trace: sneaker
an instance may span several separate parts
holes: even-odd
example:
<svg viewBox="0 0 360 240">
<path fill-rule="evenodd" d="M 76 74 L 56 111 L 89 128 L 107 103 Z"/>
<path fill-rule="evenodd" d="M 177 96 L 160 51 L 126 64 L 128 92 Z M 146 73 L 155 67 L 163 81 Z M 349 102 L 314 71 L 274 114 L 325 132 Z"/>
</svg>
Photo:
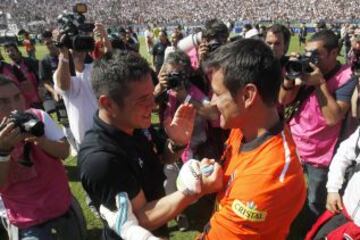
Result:
<svg viewBox="0 0 360 240">
<path fill-rule="evenodd" d="M 188 230 L 189 226 L 189 223 L 186 215 L 182 214 L 181 214 L 176 217 L 177 224 L 179 231 L 183 232 L 184 231 Z"/>
</svg>

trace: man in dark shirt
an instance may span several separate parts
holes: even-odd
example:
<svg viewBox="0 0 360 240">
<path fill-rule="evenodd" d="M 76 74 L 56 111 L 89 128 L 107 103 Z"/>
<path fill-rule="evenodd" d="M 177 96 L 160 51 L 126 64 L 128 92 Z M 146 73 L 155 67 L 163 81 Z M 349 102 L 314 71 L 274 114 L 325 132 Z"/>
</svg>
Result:
<svg viewBox="0 0 360 240">
<path fill-rule="evenodd" d="M 169 45 L 170 47 L 170 43 L 168 39 L 167 35 L 165 31 L 161 31 L 159 35 L 159 40 L 154 46 L 152 51 L 153 59 L 153 64 L 155 68 L 157 74 L 159 73 L 164 61 L 165 54 L 165 50 Z"/>
<path fill-rule="evenodd" d="M 44 44 L 47 48 L 49 52 L 39 63 L 39 77 L 41 82 L 48 92 L 47 97 L 52 97 L 55 101 L 59 101 L 60 95 L 55 91 L 54 87 L 53 74 L 57 68 L 58 66 L 59 59 L 58 58 L 59 54 L 59 50 L 58 49 L 55 45 L 55 43 L 52 39 L 52 33 L 48 31 L 47 31 L 42 34 L 43 38 L 43 42 Z"/>
<path fill-rule="evenodd" d="M 194 122 L 195 112 L 192 106 L 187 104 L 181 105 L 173 120 L 166 119 L 163 124 L 167 125 L 169 140 L 163 141 L 159 140 L 152 129 L 148 129 L 151 124 L 151 114 L 155 105 L 153 93 L 154 89 L 148 63 L 138 54 L 134 52 L 115 52 L 104 55 L 102 59 L 94 64 L 92 80 L 92 87 L 98 100 L 99 110 L 94 117 L 94 126 L 86 135 L 80 149 L 78 157 L 82 184 L 97 208 L 102 205 L 111 210 L 115 209 L 115 197 L 120 193 L 126 193 L 131 203 L 133 211 L 140 225 L 158 236 L 167 236 L 166 229 L 166 223 L 203 195 L 220 189 L 222 182 L 222 174 L 220 166 L 215 163 L 213 173 L 208 177 L 202 177 L 200 194 L 189 194 L 183 191 L 178 191 L 165 197 L 163 185 L 164 177 L 162 164 L 172 162 L 179 158 L 182 150 L 189 141 L 191 136 Z M 119 231 L 112 231 L 113 227 L 106 218 L 103 239 L 121 239 Z M 118 211 L 125 211 L 129 210 L 119 208 Z"/>
</svg>

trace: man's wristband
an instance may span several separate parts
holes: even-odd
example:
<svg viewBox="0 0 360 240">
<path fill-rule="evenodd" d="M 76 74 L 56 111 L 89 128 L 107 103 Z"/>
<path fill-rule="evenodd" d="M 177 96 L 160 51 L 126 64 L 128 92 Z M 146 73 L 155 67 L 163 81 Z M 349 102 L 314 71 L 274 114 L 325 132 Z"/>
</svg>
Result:
<svg viewBox="0 0 360 240">
<path fill-rule="evenodd" d="M 184 102 L 185 103 L 190 103 L 192 97 L 188 94 L 185 99 Z"/>
<path fill-rule="evenodd" d="M 0 156 L 0 162 L 8 162 L 9 161 L 11 157 L 10 154 L 6 156 Z"/>
</svg>

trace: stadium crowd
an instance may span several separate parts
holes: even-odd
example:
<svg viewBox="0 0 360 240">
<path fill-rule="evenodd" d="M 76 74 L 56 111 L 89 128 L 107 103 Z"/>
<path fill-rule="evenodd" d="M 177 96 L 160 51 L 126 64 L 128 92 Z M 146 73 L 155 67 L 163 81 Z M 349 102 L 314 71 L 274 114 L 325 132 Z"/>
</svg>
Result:
<svg viewBox="0 0 360 240">
<path fill-rule="evenodd" d="M 213 0 L 199 1 L 171 0 L 167 1 L 156 0 L 152 1 L 143 0 L 127 1 L 104 0 L 89 0 L 83 1 L 89 5 L 89 20 L 97 19 L 107 25 L 130 24 L 142 24 L 146 23 L 163 24 L 200 24 L 214 16 L 225 21 L 240 21 L 244 20 L 257 21 L 273 21 L 277 20 L 288 21 L 316 21 L 323 20 L 327 21 L 350 20 L 357 17 L 357 1 L 307 0 L 303 1 L 291 0 L 287 1 L 281 0 L 259 0 L 243 1 L 239 2 L 234 0 L 226 1 Z M 66 0 L 62 1 L 50 0 L 5 0 L 0 2 L 0 9 L 4 12 L 9 12 L 18 23 L 25 22 L 29 22 L 37 20 L 43 20 L 50 25 L 54 24 L 59 13 L 65 9 L 70 10 L 67 6 L 71 5 L 74 1 Z"/>
</svg>

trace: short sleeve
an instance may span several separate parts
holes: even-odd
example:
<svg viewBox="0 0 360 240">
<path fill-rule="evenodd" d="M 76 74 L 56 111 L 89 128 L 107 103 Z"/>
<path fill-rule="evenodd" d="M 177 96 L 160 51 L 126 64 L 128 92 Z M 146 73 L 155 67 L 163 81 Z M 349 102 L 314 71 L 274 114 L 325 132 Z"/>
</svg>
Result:
<svg viewBox="0 0 360 240">
<path fill-rule="evenodd" d="M 342 86 L 335 91 L 335 96 L 337 101 L 339 101 L 350 102 L 353 92 L 356 86 L 357 82 L 356 78 L 353 77 Z"/>
<path fill-rule="evenodd" d="M 48 113 L 41 111 L 45 128 L 45 136 L 50 140 L 57 141 L 64 138 L 65 136 L 62 130 L 59 125 L 52 120 Z"/>
<path fill-rule="evenodd" d="M 102 204 L 109 208 L 113 209 L 115 206 L 115 196 L 120 192 L 127 192 L 130 200 L 131 199 L 135 198 L 141 190 L 141 188 L 137 178 L 127 163 L 126 159 L 120 159 L 109 154 L 100 153 L 92 153 L 82 160 L 80 170 L 81 180 L 84 188 L 94 202 L 96 207 L 98 207 Z"/>
</svg>

